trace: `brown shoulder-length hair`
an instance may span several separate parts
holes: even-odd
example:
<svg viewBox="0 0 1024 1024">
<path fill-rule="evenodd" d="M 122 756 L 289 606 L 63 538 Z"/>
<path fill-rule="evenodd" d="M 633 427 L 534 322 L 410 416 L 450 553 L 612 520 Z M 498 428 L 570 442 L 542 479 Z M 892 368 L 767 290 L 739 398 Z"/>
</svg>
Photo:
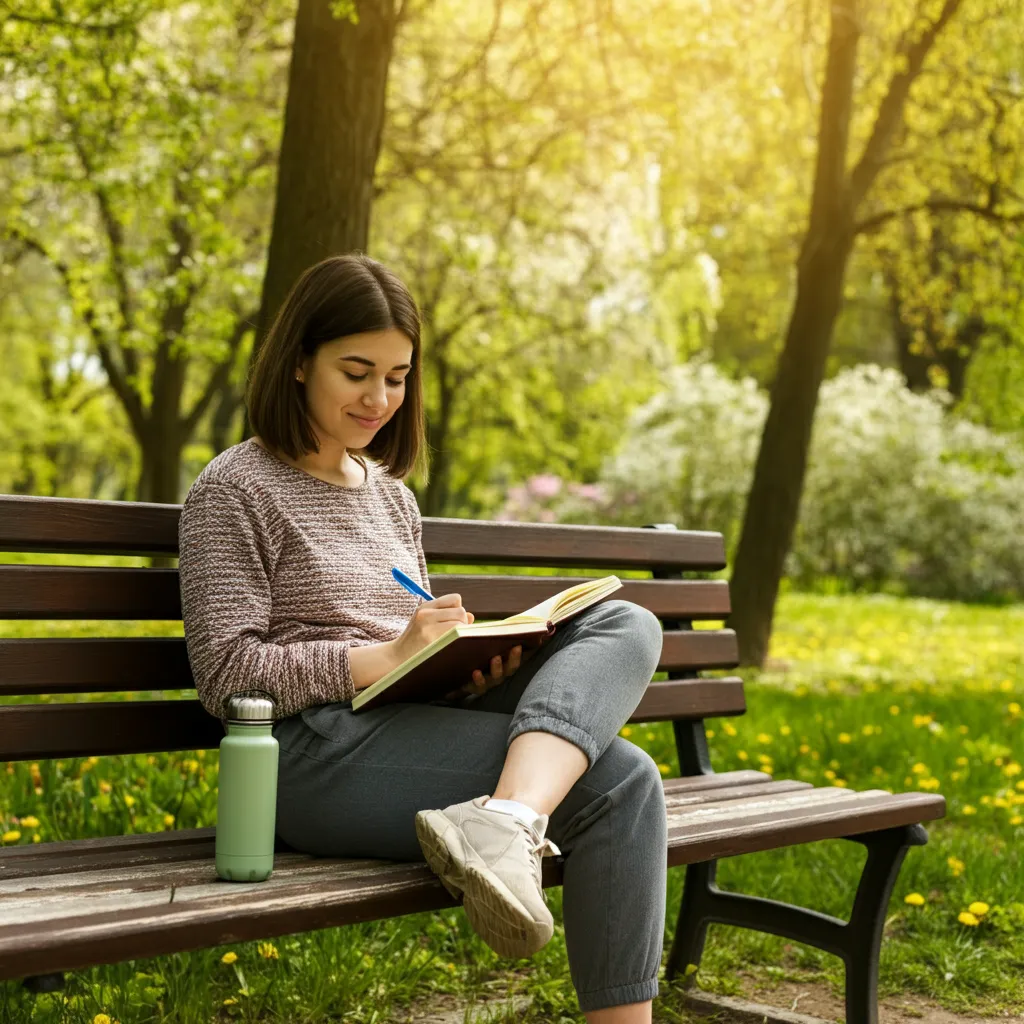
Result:
<svg viewBox="0 0 1024 1024">
<path fill-rule="evenodd" d="M 327 258 L 306 270 L 295 283 L 274 320 L 256 358 L 246 389 L 246 404 L 252 430 L 271 448 L 294 459 L 320 449 L 307 417 L 305 389 L 294 375 L 304 356 L 312 356 L 321 344 L 354 334 L 397 328 L 412 341 L 413 353 L 402 405 L 364 448 L 351 450 L 384 463 L 390 476 L 403 479 L 415 470 L 425 479 L 428 473 L 425 437 L 425 421 L 420 363 L 420 315 L 415 301 L 405 284 L 388 267 L 358 251 Z"/>
</svg>

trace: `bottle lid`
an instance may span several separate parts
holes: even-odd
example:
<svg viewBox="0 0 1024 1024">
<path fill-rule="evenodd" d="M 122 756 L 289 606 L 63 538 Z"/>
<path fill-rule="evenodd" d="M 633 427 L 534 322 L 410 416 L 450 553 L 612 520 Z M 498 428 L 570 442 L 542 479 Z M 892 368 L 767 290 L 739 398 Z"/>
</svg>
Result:
<svg viewBox="0 0 1024 1024">
<path fill-rule="evenodd" d="M 267 697 L 240 695 L 234 695 L 229 698 L 227 706 L 228 713 L 227 721 L 242 722 L 253 724 L 265 724 L 274 722 L 274 701 Z"/>
</svg>

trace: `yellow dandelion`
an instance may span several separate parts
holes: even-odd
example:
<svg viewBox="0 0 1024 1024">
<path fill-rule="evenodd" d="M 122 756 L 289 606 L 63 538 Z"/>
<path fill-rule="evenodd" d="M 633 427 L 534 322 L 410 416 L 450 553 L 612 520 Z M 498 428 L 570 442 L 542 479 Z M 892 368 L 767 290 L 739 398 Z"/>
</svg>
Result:
<svg viewBox="0 0 1024 1024">
<path fill-rule="evenodd" d="M 799 750 L 800 753 L 805 755 L 810 752 L 810 746 L 806 743 L 800 745 Z"/>
<path fill-rule="evenodd" d="M 100 780 L 98 787 L 101 792 L 107 794 L 111 792 L 112 788 L 111 784 L 106 780 Z"/>
<path fill-rule="evenodd" d="M 980 901 L 970 903 L 968 911 L 979 918 L 983 917 L 988 912 L 990 908 L 988 904 Z"/>
<path fill-rule="evenodd" d="M 93 1016 L 92 1024 L 111 1024 L 111 1019 L 106 1013 L 100 1013 Z"/>
<path fill-rule="evenodd" d="M 787 725 L 781 726 L 779 731 L 782 736 L 788 736 L 792 733 L 791 727 Z"/>
<path fill-rule="evenodd" d="M 135 798 L 129 794 L 124 795 L 124 801 L 127 807 L 130 808 L 134 806 L 135 802 Z"/>
<path fill-rule="evenodd" d="M 958 915 L 958 920 L 962 925 L 973 927 L 979 925 L 980 921 L 974 914 L 968 911 L 963 911 Z"/>
<path fill-rule="evenodd" d="M 228 1006 L 237 1004 L 238 1000 L 232 997 L 228 997 L 223 1000 L 223 1005 Z"/>
<path fill-rule="evenodd" d="M 706 729 L 706 738 L 710 740 L 714 738 L 716 734 L 713 729 Z"/>
<path fill-rule="evenodd" d="M 0 842 L 9 843 L 17 842 L 21 837 L 21 832 L 18 830 L 11 830 L 4 833 L 0 837 Z"/>
<path fill-rule="evenodd" d="M 1021 715 L 1021 705 L 1016 702 L 1012 702 L 1008 704 L 1007 709 L 1011 716 L 1017 717 Z"/>
<path fill-rule="evenodd" d="M 1003 774 L 1008 777 L 1012 777 L 1021 773 L 1021 765 L 1015 762 L 1011 762 L 1003 768 Z"/>
<path fill-rule="evenodd" d="M 175 819 L 175 815 L 168 813 L 163 816 L 163 823 L 166 827 L 170 827 L 174 825 Z"/>
<path fill-rule="evenodd" d="M 873 734 L 875 729 L 874 725 L 865 725 L 862 729 L 862 734 L 865 736 L 869 736 Z"/>
<path fill-rule="evenodd" d="M 973 815 L 977 813 L 976 808 L 972 805 L 968 805 L 963 806 L 962 813 L 965 815 Z"/>
<path fill-rule="evenodd" d="M 925 902 L 925 898 L 919 893 L 914 892 L 907 895 L 904 901 L 907 904 L 914 906 L 922 906 Z"/>
<path fill-rule="evenodd" d="M 954 877 L 960 876 L 963 872 L 965 868 L 965 863 L 954 856 L 947 857 L 947 863 Z"/>
<path fill-rule="evenodd" d="M 933 720 L 933 716 L 930 714 L 913 715 L 913 725 L 918 728 L 927 726 L 931 724 Z"/>
<path fill-rule="evenodd" d="M 1024 791 L 1024 780 L 1023 780 L 1016 782 L 1016 789 L 1023 791 Z"/>
<path fill-rule="evenodd" d="M 889 708 L 889 713 L 894 716 L 899 715 L 901 710 L 899 706 L 895 705 L 891 705 Z"/>
<path fill-rule="evenodd" d="M 1020 815 L 1015 815 L 1009 819 L 1009 824 L 1012 826 L 1016 826 L 1024 823 L 1024 818 Z"/>
<path fill-rule="evenodd" d="M 771 765 L 773 758 L 769 755 L 763 753 L 758 755 L 758 759 L 762 764 L 767 765 Z"/>
<path fill-rule="evenodd" d="M 259 943 L 257 948 L 260 956 L 267 959 L 279 959 L 279 954 L 278 950 L 274 944 L 270 942 L 262 942 L 264 943 Z"/>
<path fill-rule="evenodd" d="M 738 758 L 743 761 L 748 761 L 748 755 L 746 751 L 740 750 L 737 754 Z"/>
<path fill-rule="evenodd" d="M 37 828 L 41 822 L 33 815 L 24 816 L 20 821 L 20 825 L 27 828 Z"/>
<path fill-rule="evenodd" d="M 727 735 L 731 737 L 735 737 L 737 735 L 737 731 L 733 725 L 729 722 L 725 722 L 722 727 L 723 731 Z"/>
<path fill-rule="evenodd" d="M 914 764 L 911 770 L 914 774 L 928 774 L 928 767 L 924 764 L 919 762 L 919 763 Z"/>
<path fill-rule="evenodd" d="M 831 769 L 827 769 L 824 773 L 825 777 L 831 780 L 836 779 L 836 773 Z"/>
<path fill-rule="evenodd" d="M 851 738 L 850 734 L 844 732 L 839 734 L 838 741 L 843 744 L 849 744 L 852 738 Z"/>
<path fill-rule="evenodd" d="M 963 735 L 967 735 L 969 731 L 969 727 L 965 725 L 959 725 L 958 730 L 959 734 Z"/>
<path fill-rule="evenodd" d="M 757 741 L 762 745 L 772 743 L 773 737 L 769 734 L 763 732 L 758 734 Z"/>
<path fill-rule="evenodd" d="M 662 775 L 666 775 L 670 773 L 671 769 L 669 765 L 659 762 L 657 766 Z"/>
<path fill-rule="evenodd" d="M 231 964 L 237 961 L 238 957 L 236 953 L 232 951 L 229 951 L 224 954 L 221 959 L 221 962 L 225 964 Z"/>
<path fill-rule="evenodd" d="M 959 766 L 964 767 L 969 764 L 969 760 L 966 756 L 961 756 L 956 759 L 956 764 Z"/>
<path fill-rule="evenodd" d="M 627 739 L 631 735 L 633 731 L 631 727 L 625 725 L 620 731 L 620 735 Z"/>
<path fill-rule="evenodd" d="M 1013 687 L 1011 680 L 1007 679 L 1003 679 L 1000 684 L 1000 690 L 1003 692 L 1008 692 L 1012 691 Z"/>
<path fill-rule="evenodd" d="M 838 787 L 843 788 L 847 788 L 848 784 L 846 780 L 837 778 L 835 779 L 833 784 Z"/>
</svg>

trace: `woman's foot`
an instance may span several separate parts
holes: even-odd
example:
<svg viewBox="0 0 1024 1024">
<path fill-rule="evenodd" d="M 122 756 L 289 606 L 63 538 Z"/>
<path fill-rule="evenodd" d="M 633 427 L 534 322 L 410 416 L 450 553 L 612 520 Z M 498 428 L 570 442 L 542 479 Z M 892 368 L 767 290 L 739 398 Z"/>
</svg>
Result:
<svg viewBox="0 0 1024 1024">
<path fill-rule="evenodd" d="M 545 901 L 541 880 L 541 856 L 561 854 L 556 845 L 544 837 L 549 815 L 539 815 L 532 827 L 514 815 L 486 808 L 488 794 L 438 810 L 418 811 L 415 820 L 416 834 L 428 864 L 456 900 L 461 898 L 470 924 L 481 938 L 498 954 L 511 957 L 528 957 L 544 946 L 553 934 L 553 919 Z"/>
</svg>

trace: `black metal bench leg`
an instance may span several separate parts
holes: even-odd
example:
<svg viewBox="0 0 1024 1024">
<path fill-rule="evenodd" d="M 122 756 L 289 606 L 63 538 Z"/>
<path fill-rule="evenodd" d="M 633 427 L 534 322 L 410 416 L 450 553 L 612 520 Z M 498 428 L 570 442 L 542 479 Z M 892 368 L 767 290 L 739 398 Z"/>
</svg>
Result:
<svg viewBox="0 0 1024 1024">
<path fill-rule="evenodd" d="M 22 981 L 23 987 L 35 994 L 57 991 L 65 988 L 65 977 L 63 972 L 58 972 L 26 977 Z"/>
<path fill-rule="evenodd" d="M 687 865 L 684 886 L 676 929 L 666 968 L 666 979 L 671 981 L 678 972 L 684 972 L 689 964 L 699 965 L 703 953 L 709 921 L 706 903 L 708 894 L 712 891 L 715 879 L 717 860 Z"/>
<path fill-rule="evenodd" d="M 887 910 L 893 888 L 906 853 L 910 847 L 927 844 L 928 833 L 920 824 L 848 837 L 867 848 L 868 857 L 858 887 L 850 918 L 845 930 L 846 1000 L 846 1024 L 878 1024 L 877 990 L 881 944 Z"/>
</svg>

